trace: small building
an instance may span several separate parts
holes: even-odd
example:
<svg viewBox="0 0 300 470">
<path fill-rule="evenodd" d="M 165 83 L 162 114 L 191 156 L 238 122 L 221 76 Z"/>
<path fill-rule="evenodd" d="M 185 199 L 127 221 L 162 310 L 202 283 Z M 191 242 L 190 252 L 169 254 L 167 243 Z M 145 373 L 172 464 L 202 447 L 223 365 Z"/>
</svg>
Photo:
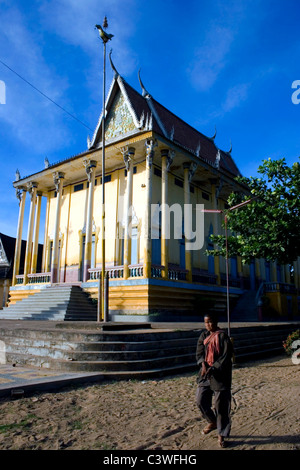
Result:
<svg viewBox="0 0 300 470">
<path fill-rule="evenodd" d="M 15 251 L 16 239 L 7 235 L 0 233 L 0 308 L 7 306 L 9 294 L 9 290 L 12 284 Z M 21 276 L 24 271 L 24 263 L 26 247 L 26 240 L 21 241 L 20 253 L 19 272 Z M 38 270 L 41 269 L 41 258 L 43 246 L 39 243 L 38 250 L 38 259 L 37 266 Z"/>
<path fill-rule="evenodd" d="M 20 203 L 15 262 L 10 297 L 12 301 L 28 295 L 33 289 L 37 292 L 47 286 L 60 283 L 77 284 L 96 298 L 102 266 L 102 248 L 105 243 L 105 271 L 109 279 L 109 312 L 111 320 L 135 320 L 188 318 L 202 315 L 207 309 L 226 310 L 226 272 L 224 259 L 205 255 L 205 250 L 211 248 L 210 234 L 221 233 L 222 216 L 216 213 L 202 213 L 203 209 L 225 209 L 228 195 L 233 191 L 247 193 L 247 189 L 236 182 L 236 178 L 240 173 L 232 154 L 232 149 L 222 150 L 216 145 L 216 134 L 208 138 L 175 115 L 152 97 L 140 80 L 141 92 L 135 91 L 112 65 L 115 73 L 106 101 L 105 136 L 105 181 L 102 181 L 102 113 L 85 152 L 46 166 L 26 178 L 18 178 L 14 183 Z M 257 291 L 262 282 L 268 282 L 277 293 L 285 287 L 293 297 L 292 306 L 293 314 L 298 313 L 297 296 L 300 285 L 299 260 L 294 264 L 294 275 L 291 283 L 289 268 L 255 259 L 250 265 L 242 265 L 240 257 L 229 259 L 230 298 L 234 305 L 247 290 Z M 42 197 L 47 200 L 47 205 L 44 230 L 45 235 L 41 269 L 37 266 L 36 250 Z M 27 193 L 30 197 L 27 245 L 23 273 L 21 269 L 21 244 L 25 202 Z M 105 215 L 102 211 L 102 187 L 105 183 Z"/>
</svg>

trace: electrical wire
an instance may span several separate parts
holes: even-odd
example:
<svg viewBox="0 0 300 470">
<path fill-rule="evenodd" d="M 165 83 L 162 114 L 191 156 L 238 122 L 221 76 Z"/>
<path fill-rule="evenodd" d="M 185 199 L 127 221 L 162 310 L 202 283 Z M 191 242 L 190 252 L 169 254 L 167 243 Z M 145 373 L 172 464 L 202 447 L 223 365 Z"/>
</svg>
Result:
<svg viewBox="0 0 300 470">
<path fill-rule="evenodd" d="M 6 67 L 26 83 L 32 87 L 32 88 L 43 96 L 63 111 L 82 125 L 88 129 L 93 132 L 94 131 L 79 119 L 53 100 L 31 83 L 14 70 L 0 59 L 0 63 Z"/>
</svg>

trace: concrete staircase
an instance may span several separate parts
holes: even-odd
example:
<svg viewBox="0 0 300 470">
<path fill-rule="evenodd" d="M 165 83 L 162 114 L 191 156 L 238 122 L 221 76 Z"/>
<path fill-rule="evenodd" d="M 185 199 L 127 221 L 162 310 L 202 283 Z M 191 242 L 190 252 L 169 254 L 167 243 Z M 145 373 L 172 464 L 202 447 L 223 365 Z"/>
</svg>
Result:
<svg viewBox="0 0 300 470">
<path fill-rule="evenodd" d="M 232 321 L 245 321 L 249 322 L 258 320 L 258 311 L 256 301 L 256 291 L 250 290 L 242 294 L 233 308 L 231 313 L 231 317 Z"/>
<path fill-rule="evenodd" d="M 129 325 L 107 324 L 100 326 L 85 323 L 81 326 L 76 322 L 57 324 L 43 328 L 39 326 L 30 328 L 21 324 L 9 326 L 2 326 L 0 320 L 0 339 L 5 345 L 7 363 L 14 363 L 22 365 L 48 368 L 62 371 L 81 372 L 98 372 L 111 378 L 138 378 L 164 375 L 197 370 L 195 359 L 196 346 L 201 330 L 193 329 L 167 328 L 154 327 L 150 324 Z M 299 327 L 299 324 L 290 324 L 285 323 L 254 326 L 231 327 L 231 334 L 233 338 L 235 350 L 235 358 L 237 363 L 272 355 L 283 354 L 282 341 L 286 339 L 287 335 Z"/>
<path fill-rule="evenodd" d="M 44 289 L 32 295 L 6 307 L 0 311 L 0 319 L 17 320 L 44 320 L 67 321 L 97 321 L 97 307 L 83 290 L 79 286 L 69 285 L 55 285 Z"/>
</svg>

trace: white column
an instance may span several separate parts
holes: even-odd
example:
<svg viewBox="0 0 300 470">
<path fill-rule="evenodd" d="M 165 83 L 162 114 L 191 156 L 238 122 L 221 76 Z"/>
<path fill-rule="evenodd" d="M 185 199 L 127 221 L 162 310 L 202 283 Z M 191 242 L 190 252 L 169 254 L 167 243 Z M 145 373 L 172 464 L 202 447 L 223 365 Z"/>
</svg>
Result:
<svg viewBox="0 0 300 470">
<path fill-rule="evenodd" d="M 14 263 L 12 283 L 13 287 L 16 283 L 16 277 L 19 273 L 20 262 L 21 254 L 22 234 L 23 228 L 24 215 L 26 195 L 26 191 L 25 187 L 20 189 L 17 189 L 16 193 L 19 200 L 19 214 L 17 232 L 16 243 L 15 248 Z"/>
<path fill-rule="evenodd" d="M 123 155 L 124 160 L 127 172 L 127 189 L 126 198 L 125 219 L 124 242 L 124 277 L 126 280 L 129 276 L 129 266 L 131 262 L 131 248 L 132 226 L 132 198 L 133 176 L 133 170 L 132 159 L 135 153 L 135 148 L 131 147 L 128 149 L 124 150 Z"/>
<path fill-rule="evenodd" d="M 217 181 L 216 179 L 211 179 L 212 204 L 213 211 L 214 210 L 218 210 L 218 206 L 217 189 L 216 187 Z M 217 285 L 221 285 L 220 264 L 220 257 L 215 255 L 214 260 L 214 268 L 217 279 L 216 278 Z M 213 216 L 213 234 L 216 235 L 220 234 L 220 225 L 221 227 L 220 220 L 220 214 L 218 213 L 214 213 Z M 213 248 L 216 248 L 215 244 Z"/>
<path fill-rule="evenodd" d="M 196 165 L 193 163 L 185 163 L 183 164 L 184 172 L 184 204 L 186 205 L 190 205 L 190 184 L 193 176 L 196 169 Z M 187 281 L 191 283 L 192 281 L 192 257 L 191 250 L 188 250 L 186 240 L 185 242 L 185 265 L 187 272 L 188 270 L 187 277 Z"/>
<path fill-rule="evenodd" d="M 162 171 L 161 186 L 161 193 L 162 203 L 161 210 L 161 265 L 164 267 L 162 271 L 162 276 L 164 279 L 168 279 L 169 250 L 169 243 L 167 237 L 167 222 L 168 224 L 167 214 L 170 211 L 167 211 L 168 199 L 168 173 L 171 165 L 174 158 L 175 152 L 168 149 L 162 149 L 161 152 Z"/>
<path fill-rule="evenodd" d="M 53 175 L 54 182 L 57 194 L 57 201 L 56 212 L 55 225 L 53 245 L 52 261 L 51 266 L 51 283 L 55 283 L 59 282 L 59 273 L 60 267 L 58 262 L 59 258 L 59 233 L 60 223 L 61 207 L 62 199 L 63 183 L 64 173 L 60 172 L 55 172 Z"/>
<path fill-rule="evenodd" d="M 152 139 L 145 143 L 147 151 L 146 152 L 146 196 L 145 219 L 145 239 L 144 258 L 143 275 L 146 279 L 151 277 L 151 259 L 152 255 L 151 234 L 151 214 L 152 192 L 152 165 L 155 151 L 154 149 L 158 144 Z"/>
<path fill-rule="evenodd" d="M 88 201 L 87 213 L 86 226 L 85 251 L 83 273 L 83 281 L 86 282 L 89 276 L 88 270 L 90 269 L 92 260 L 91 261 L 92 251 L 92 229 L 93 215 L 94 197 L 95 175 L 95 169 L 98 163 L 94 160 L 85 160 L 84 163 L 89 182 Z"/>
<path fill-rule="evenodd" d="M 31 273 L 36 273 L 37 267 L 38 251 L 39 235 L 40 217 L 41 209 L 42 193 L 38 191 L 37 196 L 36 210 L 35 219 L 34 233 L 33 242 L 33 249 L 32 258 L 31 269 Z"/>
<path fill-rule="evenodd" d="M 28 184 L 28 191 L 30 195 L 31 200 L 29 217 L 27 237 L 26 252 L 25 256 L 24 275 L 24 285 L 27 284 L 28 276 L 31 270 L 32 250 L 32 242 L 34 222 L 35 208 L 36 202 L 37 184 L 33 182 Z"/>
</svg>

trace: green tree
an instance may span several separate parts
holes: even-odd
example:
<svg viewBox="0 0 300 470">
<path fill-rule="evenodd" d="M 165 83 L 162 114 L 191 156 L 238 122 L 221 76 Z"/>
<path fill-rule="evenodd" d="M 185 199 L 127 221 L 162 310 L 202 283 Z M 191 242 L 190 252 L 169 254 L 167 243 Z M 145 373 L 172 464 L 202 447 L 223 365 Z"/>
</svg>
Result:
<svg viewBox="0 0 300 470">
<path fill-rule="evenodd" d="M 263 177 L 238 177 L 237 181 L 249 187 L 249 192 L 246 196 L 239 193 L 233 193 L 229 196 L 228 205 L 232 207 L 248 199 L 253 199 L 250 203 L 230 212 L 230 208 L 223 212 L 227 215 L 228 239 L 228 257 L 240 255 L 243 263 L 250 263 L 252 258 L 262 258 L 272 261 L 276 261 L 280 264 L 292 264 L 300 254 L 300 167 L 299 162 L 294 163 L 290 168 L 287 164 L 285 158 L 276 160 L 263 160 L 257 171 Z M 226 246 L 225 235 L 212 235 L 211 238 L 217 249 L 207 250 L 207 254 L 217 256 L 226 256 Z"/>
</svg>

